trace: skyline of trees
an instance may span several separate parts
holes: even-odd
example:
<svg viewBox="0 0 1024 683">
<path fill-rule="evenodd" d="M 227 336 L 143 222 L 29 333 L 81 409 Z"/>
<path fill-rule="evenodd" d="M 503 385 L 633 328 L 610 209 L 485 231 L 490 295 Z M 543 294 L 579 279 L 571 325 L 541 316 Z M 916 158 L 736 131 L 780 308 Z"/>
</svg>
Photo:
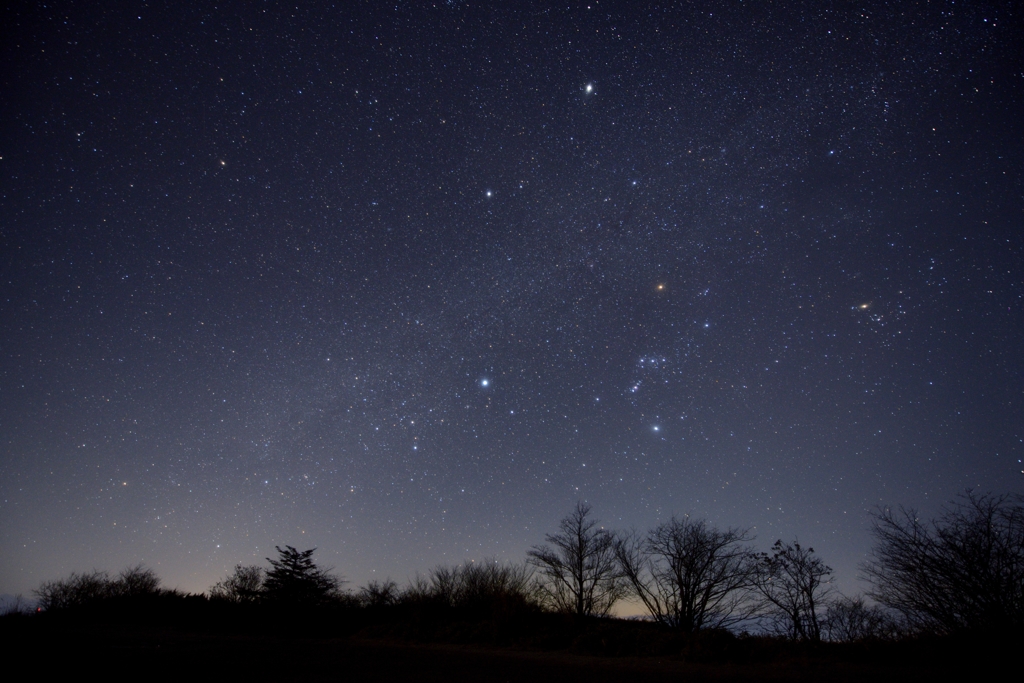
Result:
<svg viewBox="0 0 1024 683">
<path fill-rule="evenodd" d="M 267 558 L 270 567 L 238 565 L 202 597 L 216 602 L 277 605 L 296 610 L 347 607 L 389 608 L 416 603 L 488 611 L 493 605 L 579 616 L 607 616 L 618 600 L 631 599 L 645 610 L 649 620 L 681 632 L 720 629 L 755 631 L 798 641 L 892 639 L 919 633 L 947 634 L 967 630 L 1020 628 L 1024 623 L 1024 497 L 966 493 L 930 522 L 920 519 L 913 510 L 881 508 L 874 515 L 875 547 L 870 561 L 861 567 L 872 588 L 861 596 L 844 596 L 833 587 L 833 571 L 811 548 L 778 539 L 768 552 L 756 552 L 749 528 L 717 529 L 704 519 L 677 515 L 647 531 L 614 532 L 601 527 L 588 504 L 580 500 L 543 544 L 533 546 L 522 563 L 491 560 L 438 566 L 401 587 L 389 578 L 350 591 L 342 589 L 343 579 L 313 561 L 314 549 L 299 550 L 291 546 L 277 547 L 278 558 Z M 64 579 L 43 582 L 35 592 L 41 610 L 69 610 L 105 601 L 157 595 L 185 596 L 162 588 L 154 571 L 137 564 L 112 577 L 105 572 L 75 573 Z"/>
</svg>

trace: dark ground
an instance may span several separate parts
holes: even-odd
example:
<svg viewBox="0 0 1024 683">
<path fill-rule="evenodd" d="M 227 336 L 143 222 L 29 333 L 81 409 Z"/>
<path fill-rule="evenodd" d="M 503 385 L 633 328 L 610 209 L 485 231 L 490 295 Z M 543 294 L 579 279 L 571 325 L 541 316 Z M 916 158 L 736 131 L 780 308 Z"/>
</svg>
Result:
<svg viewBox="0 0 1024 683">
<path fill-rule="evenodd" d="M 300 681 L 445 681 L 470 679 L 492 681 L 585 681 L 589 683 L 637 681 L 896 681 L 993 680 L 999 668 L 986 647 L 972 652 L 973 646 L 935 648 L 935 644 L 915 650 L 823 648 L 772 656 L 769 660 L 743 663 L 686 661 L 683 656 L 617 657 L 472 645 L 415 643 L 354 637 L 318 638 L 237 634 L 193 633 L 150 627 L 27 623 L 6 622 L 2 639 L 5 663 L 28 662 L 30 675 L 79 677 L 89 671 L 105 680 L 177 680 L 200 679 Z"/>
</svg>

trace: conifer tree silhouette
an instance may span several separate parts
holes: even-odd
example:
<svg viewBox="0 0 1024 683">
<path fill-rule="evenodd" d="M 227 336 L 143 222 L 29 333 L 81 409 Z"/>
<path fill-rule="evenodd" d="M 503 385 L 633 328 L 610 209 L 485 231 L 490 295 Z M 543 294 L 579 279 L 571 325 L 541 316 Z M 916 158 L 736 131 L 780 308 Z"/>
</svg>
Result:
<svg viewBox="0 0 1024 683">
<path fill-rule="evenodd" d="M 326 604 L 339 596 L 341 580 L 332 574 L 329 569 L 323 569 L 317 566 L 311 558 L 315 549 L 300 551 L 293 547 L 286 545 L 284 549 L 276 546 L 279 556 L 277 560 L 267 558 L 272 568 L 267 572 L 263 585 L 264 596 L 267 600 L 284 605 L 299 607 L 311 607 Z"/>
</svg>

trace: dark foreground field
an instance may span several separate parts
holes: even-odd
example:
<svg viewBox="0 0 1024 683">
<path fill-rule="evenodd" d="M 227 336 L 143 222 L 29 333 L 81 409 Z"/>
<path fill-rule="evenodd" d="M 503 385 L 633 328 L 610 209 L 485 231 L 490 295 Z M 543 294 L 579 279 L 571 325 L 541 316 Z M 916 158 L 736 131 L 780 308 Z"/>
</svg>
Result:
<svg viewBox="0 0 1024 683">
<path fill-rule="evenodd" d="M 409 642 L 348 636 L 326 638 L 184 632 L 151 627 L 44 623 L 40 620 L 20 619 L 4 623 L 2 639 L 6 663 L 49 678 L 91 672 L 105 680 L 150 680 L 343 681 L 584 681 L 588 683 L 639 681 L 892 681 L 995 680 L 1000 661 L 1020 670 L 1011 654 L 1003 657 L 985 645 L 969 646 L 962 642 L 953 647 L 934 642 L 916 647 L 845 648 L 826 647 L 766 656 L 760 661 L 696 661 L 683 655 L 618 657 L 506 647 Z"/>
</svg>

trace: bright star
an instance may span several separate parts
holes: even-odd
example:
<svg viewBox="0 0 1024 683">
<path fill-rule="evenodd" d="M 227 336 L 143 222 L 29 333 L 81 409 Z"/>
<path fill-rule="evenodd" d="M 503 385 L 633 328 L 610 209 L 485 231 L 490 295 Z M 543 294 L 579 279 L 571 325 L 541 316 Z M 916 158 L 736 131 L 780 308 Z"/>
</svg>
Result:
<svg viewBox="0 0 1024 683">
<path fill-rule="evenodd" d="M 482 387 L 486 387 L 489 386 L 489 380 L 485 378 L 480 381 L 480 383 Z"/>
</svg>

